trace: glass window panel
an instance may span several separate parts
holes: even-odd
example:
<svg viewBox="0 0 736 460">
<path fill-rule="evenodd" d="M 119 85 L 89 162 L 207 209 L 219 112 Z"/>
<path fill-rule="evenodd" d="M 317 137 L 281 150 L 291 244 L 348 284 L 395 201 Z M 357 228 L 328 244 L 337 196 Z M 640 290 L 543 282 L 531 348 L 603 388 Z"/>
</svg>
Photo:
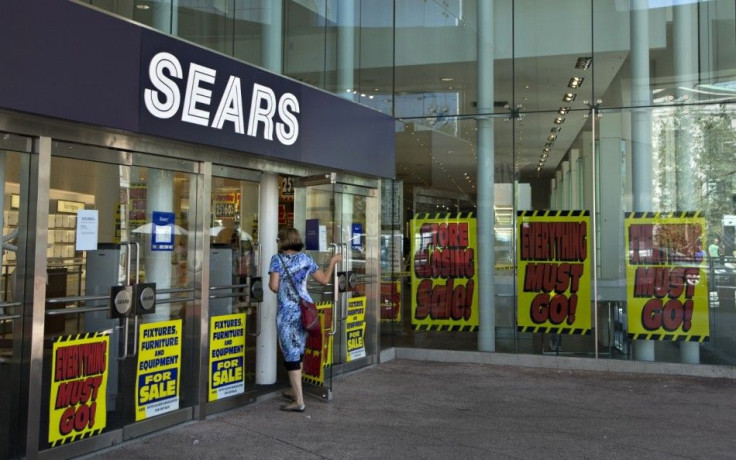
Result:
<svg viewBox="0 0 736 460">
<path fill-rule="evenodd" d="M 514 100 L 517 106 L 528 112 L 544 110 L 557 110 L 560 106 L 575 109 L 585 108 L 592 98 L 592 70 L 575 68 L 579 57 L 591 56 L 592 38 L 590 23 L 591 6 L 589 0 L 568 0 L 563 3 L 540 0 L 515 0 L 514 5 L 514 48 L 513 52 Z"/>
<path fill-rule="evenodd" d="M 264 66 L 263 45 L 268 27 L 281 27 L 281 18 L 274 19 L 271 4 L 258 0 L 234 0 L 233 50 L 233 57 L 257 65 Z M 281 55 L 282 49 L 274 50 Z M 274 20 L 279 21 L 278 24 L 274 24 Z"/>
<path fill-rule="evenodd" d="M 172 32 L 177 36 L 209 48 L 229 55 L 233 55 L 233 30 L 236 11 L 232 2 L 228 1 L 188 0 L 179 0 L 176 7 L 176 21 Z M 239 8 L 237 12 L 243 12 Z"/>
<path fill-rule="evenodd" d="M 328 11 L 328 2 L 324 0 L 309 2 L 293 0 L 284 3 L 284 51 L 283 68 L 284 74 L 311 85 L 323 88 L 334 87 L 335 78 L 334 67 L 335 54 L 334 39 L 334 3 L 330 2 Z M 328 73 L 328 62 L 332 63 Z"/>
<path fill-rule="evenodd" d="M 734 78 L 736 38 L 735 16 L 736 6 L 733 2 L 720 0 L 675 2 L 613 2 L 594 0 L 593 17 L 595 36 L 594 58 L 596 85 L 596 100 L 602 100 L 604 106 L 670 105 L 686 103 L 733 101 L 736 96 Z"/>
</svg>

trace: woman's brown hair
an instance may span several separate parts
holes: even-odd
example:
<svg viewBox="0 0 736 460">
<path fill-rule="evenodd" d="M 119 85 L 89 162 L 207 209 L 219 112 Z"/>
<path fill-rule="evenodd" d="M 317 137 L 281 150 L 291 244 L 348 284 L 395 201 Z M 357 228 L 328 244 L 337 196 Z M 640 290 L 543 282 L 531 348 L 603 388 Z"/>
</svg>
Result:
<svg viewBox="0 0 736 460">
<path fill-rule="evenodd" d="M 300 251 L 305 247 L 298 229 L 291 227 L 279 229 L 278 236 L 278 249 L 280 253 L 289 250 Z"/>
</svg>

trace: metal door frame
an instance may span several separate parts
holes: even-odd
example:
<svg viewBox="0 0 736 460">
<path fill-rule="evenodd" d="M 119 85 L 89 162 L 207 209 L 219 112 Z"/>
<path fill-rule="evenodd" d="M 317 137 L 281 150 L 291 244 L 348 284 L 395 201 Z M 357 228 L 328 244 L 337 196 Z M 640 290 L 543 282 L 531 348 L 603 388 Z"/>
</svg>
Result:
<svg viewBox="0 0 736 460">
<path fill-rule="evenodd" d="M 46 315 L 46 277 L 36 277 L 37 281 L 33 285 L 33 335 L 30 340 L 31 356 L 26 454 L 30 458 L 54 458 L 84 455 L 139 436 L 194 419 L 199 410 L 197 381 L 192 384 L 192 405 L 149 419 L 131 423 L 121 420 L 121 426 L 91 437 L 66 444 L 41 450 L 39 445 L 43 435 L 39 430 L 41 414 L 43 367 L 44 326 Z M 192 180 L 197 182 L 197 193 L 195 205 L 202 202 L 203 174 L 203 164 L 193 161 L 115 149 L 97 145 L 88 145 L 57 140 L 47 137 L 39 137 L 37 149 L 38 164 L 34 169 L 38 178 L 37 195 L 30 194 L 29 206 L 34 208 L 29 219 L 28 239 L 35 243 L 32 273 L 46 273 L 47 267 L 46 243 L 48 235 L 47 225 L 49 213 L 51 161 L 55 157 L 125 166 L 133 166 L 166 170 L 191 174 Z M 199 304 L 205 302 L 201 295 L 201 288 L 170 289 L 172 294 L 177 294 L 170 301 L 187 302 L 188 314 L 182 332 L 182 342 L 192 341 L 192 352 L 201 353 L 200 342 L 193 342 L 198 340 L 200 323 L 197 319 L 201 316 Z M 204 227 L 203 213 L 193 213 L 194 225 L 197 229 Z M 188 245 L 196 251 L 201 244 L 194 236 Z M 193 370 L 196 374 L 202 372 L 195 364 Z M 73 315 L 86 312 L 75 309 Z M 202 284 L 199 279 L 194 284 Z"/>
<path fill-rule="evenodd" d="M 366 283 L 366 356 L 350 362 L 340 363 L 333 363 L 330 368 L 331 378 L 377 363 L 380 350 L 380 311 L 378 307 L 380 302 L 380 196 L 380 180 L 365 179 L 333 172 L 306 177 L 296 178 L 294 184 L 295 189 L 323 185 L 331 187 L 331 194 L 341 194 L 365 196 L 367 200 L 366 205 L 366 226 L 364 230 L 366 234 L 366 273 L 374 273 L 375 279 L 371 282 Z M 304 234 L 304 223 L 306 219 L 306 193 L 300 194 L 295 192 L 294 213 L 295 226 Z M 335 306 L 334 314 L 338 308 L 347 308 L 345 299 L 341 302 L 344 306 Z M 371 354 L 368 349 L 368 342 L 374 345 L 375 349 Z M 336 209 L 333 202 L 332 211 L 335 218 Z M 338 351 L 333 347 L 333 358 Z"/>
<path fill-rule="evenodd" d="M 242 394 L 215 401 L 209 401 L 209 355 L 210 349 L 209 332 L 210 316 L 209 309 L 210 299 L 215 298 L 218 294 L 213 293 L 210 278 L 211 261 L 209 255 L 209 238 L 205 238 L 207 248 L 202 249 L 206 253 L 207 263 L 207 281 L 208 293 L 206 301 L 207 307 L 202 316 L 202 328 L 204 332 L 201 338 L 202 350 L 200 366 L 202 370 L 199 382 L 200 400 L 200 412 L 198 417 L 200 420 L 211 414 L 231 409 L 255 402 L 258 398 L 253 393 L 246 391 Z M 203 215 L 209 217 L 211 210 L 211 204 L 212 184 L 215 177 L 255 183 L 260 187 L 263 173 L 259 171 L 217 164 L 208 163 L 207 182 L 207 192 L 205 196 L 205 205 L 206 211 Z M 207 235 L 209 230 L 208 218 L 204 234 Z M 256 319 L 260 321 L 259 304 L 257 310 Z M 256 328 L 256 335 L 260 334 L 260 323 Z M 262 251 L 259 247 L 260 257 L 264 257 Z M 258 209 L 259 217 L 262 211 Z"/>
</svg>

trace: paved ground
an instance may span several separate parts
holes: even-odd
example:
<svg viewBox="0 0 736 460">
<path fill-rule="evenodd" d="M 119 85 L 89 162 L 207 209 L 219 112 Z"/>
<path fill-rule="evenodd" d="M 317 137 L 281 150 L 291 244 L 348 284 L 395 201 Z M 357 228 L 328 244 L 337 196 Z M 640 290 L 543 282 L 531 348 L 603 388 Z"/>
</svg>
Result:
<svg viewBox="0 0 736 460">
<path fill-rule="evenodd" d="M 736 381 L 725 379 L 562 370 L 459 363 L 452 364 L 398 359 L 338 378 L 334 384 L 334 401 L 327 403 L 308 397 L 306 413 L 279 412 L 280 397 L 268 397 L 254 404 L 213 416 L 204 421 L 183 424 L 87 457 L 95 459 L 264 459 L 451 459 L 525 458 L 663 458 L 736 458 Z"/>
</svg>

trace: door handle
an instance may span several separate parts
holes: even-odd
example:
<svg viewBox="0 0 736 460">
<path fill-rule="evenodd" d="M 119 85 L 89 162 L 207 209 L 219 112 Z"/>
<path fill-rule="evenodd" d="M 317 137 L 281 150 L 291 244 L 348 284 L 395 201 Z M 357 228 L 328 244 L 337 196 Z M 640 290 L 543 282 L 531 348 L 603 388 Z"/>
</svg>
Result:
<svg viewBox="0 0 736 460">
<path fill-rule="evenodd" d="M 129 355 L 131 356 L 137 356 L 138 330 L 139 323 L 138 325 L 139 316 L 137 315 L 135 316 L 134 317 L 134 325 L 133 350 L 132 354 Z"/>
<path fill-rule="evenodd" d="M 252 306 L 247 308 L 250 309 L 255 309 L 256 315 L 255 314 L 256 322 L 256 330 L 254 333 L 248 332 L 248 335 L 253 337 L 257 337 L 260 335 L 261 331 L 260 307 L 260 302 L 257 306 Z"/>
<path fill-rule="evenodd" d="M 125 360 L 128 356 L 128 342 L 129 322 L 129 318 L 127 317 L 123 319 L 124 321 L 123 326 L 116 326 L 115 328 L 119 330 L 123 328 L 123 347 L 122 354 L 118 354 L 118 360 Z"/>
<path fill-rule="evenodd" d="M 337 306 L 339 299 L 339 288 L 338 271 L 337 267 L 333 267 L 333 300 L 332 304 L 331 325 L 328 335 L 334 335 L 336 332 L 336 326 Z M 333 243 L 329 245 L 333 248 L 333 254 L 338 254 L 338 244 Z M 341 265 L 344 262 L 340 262 Z"/>
</svg>

